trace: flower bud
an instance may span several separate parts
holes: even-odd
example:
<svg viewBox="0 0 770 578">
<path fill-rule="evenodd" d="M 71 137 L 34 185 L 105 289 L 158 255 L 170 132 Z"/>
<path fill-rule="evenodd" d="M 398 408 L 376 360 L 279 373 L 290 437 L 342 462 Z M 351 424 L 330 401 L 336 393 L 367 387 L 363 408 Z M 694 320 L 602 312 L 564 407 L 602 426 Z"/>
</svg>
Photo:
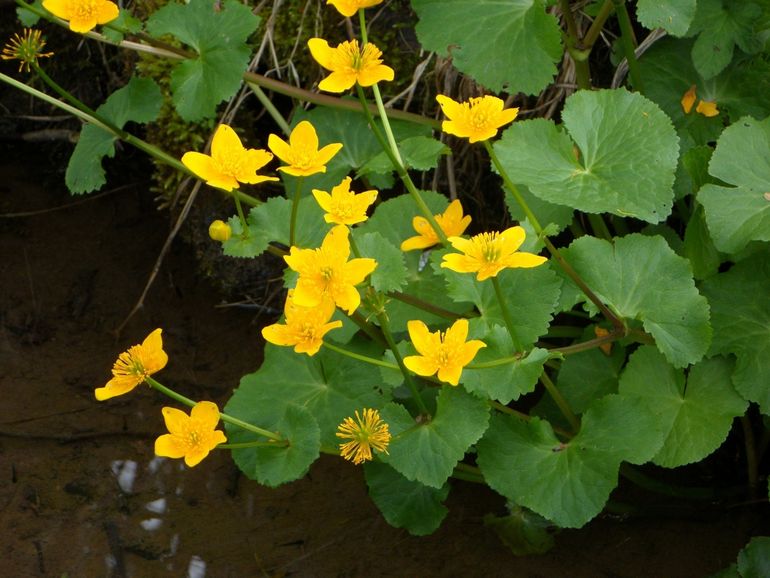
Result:
<svg viewBox="0 0 770 578">
<path fill-rule="evenodd" d="M 231 227 L 226 223 L 221 220 L 214 220 L 209 227 L 209 235 L 211 239 L 221 242 L 226 242 L 231 237 L 232 233 Z"/>
</svg>

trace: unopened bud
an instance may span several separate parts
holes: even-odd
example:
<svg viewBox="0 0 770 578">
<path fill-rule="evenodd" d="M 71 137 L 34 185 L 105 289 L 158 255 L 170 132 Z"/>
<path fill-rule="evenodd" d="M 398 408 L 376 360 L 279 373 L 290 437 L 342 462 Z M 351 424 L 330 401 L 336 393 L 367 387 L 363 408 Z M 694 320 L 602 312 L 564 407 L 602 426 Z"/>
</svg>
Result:
<svg viewBox="0 0 770 578">
<path fill-rule="evenodd" d="M 210 238 L 216 241 L 223 242 L 227 241 L 231 237 L 232 233 L 231 227 L 226 223 L 221 220 L 215 220 L 210 224 L 209 229 L 209 234 Z"/>
</svg>

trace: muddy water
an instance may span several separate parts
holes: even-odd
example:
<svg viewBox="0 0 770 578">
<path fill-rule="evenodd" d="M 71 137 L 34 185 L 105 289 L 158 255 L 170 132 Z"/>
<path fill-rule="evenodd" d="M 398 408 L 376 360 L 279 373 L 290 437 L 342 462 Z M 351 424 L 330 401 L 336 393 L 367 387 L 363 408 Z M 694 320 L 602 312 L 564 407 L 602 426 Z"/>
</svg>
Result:
<svg viewBox="0 0 770 578">
<path fill-rule="evenodd" d="M 217 452 L 194 469 L 152 455 L 153 439 L 163 431 L 160 409 L 167 400 L 147 388 L 100 404 L 93 399 L 93 388 L 104 384 L 116 354 L 161 326 L 171 361 L 160 377 L 190 397 L 224 403 L 241 375 L 257 368 L 260 361 L 259 327 L 268 319 L 256 319 L 253 310 L 216 307 L 221 299 L 206 282 L 196 278 L 188 247 L 176 242 L 143 307 L 116 340 L 112 333 L 135 304 L 169 228 L 168 215 L 156 212 L 141 176 L 127 181 L 134 186 L 54 212 L 33 213 L 73 203 L 58 179 L 20 161 L 35 151 L 17 148 L 3 151 L 6 164 L 0 170 L 0 418 L 0 577 L 220 578 L 300 576 L 314 577 L 401 576 L 654 577 L 703 577 L 729 564 L 750 535 L 761 532 L 757 520 L 737 510 L 728 516 L 711 515 L 704 521 L 600 518 L 581 531 L 562 531 L 555 550 L 546 556 L 518 559 L 507 553 L 481 519 L 487 511 L 500 511 L 503 500 L 483 488 L 460 482 L 454 485 L 448 519 L 435 535 L 418 539 L 387 525 L 368 499 L 360 469 L 327 456 L 313 466 L 307 479 L 275 489 L 262 488 L 239 474 L 226 452 Z"/>
</svg>

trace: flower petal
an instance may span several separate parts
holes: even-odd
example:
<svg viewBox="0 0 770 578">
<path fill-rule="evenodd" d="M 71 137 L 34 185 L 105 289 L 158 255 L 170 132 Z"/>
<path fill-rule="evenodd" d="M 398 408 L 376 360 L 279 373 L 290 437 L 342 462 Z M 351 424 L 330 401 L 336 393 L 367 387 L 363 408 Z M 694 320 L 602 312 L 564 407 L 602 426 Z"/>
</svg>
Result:
<svg viewBox="0 0 770 578">
<path fill-rule="evenodd" d="M 274 134 L 270 134 L 268 138 L 268 147 L 273 153 L 276 156 L 285 163 L 291 164 L 292 150 L 290 145 L 280 137 Z"/>
<path fill-rule="evenodd" d="M 515 226 L 507 229 L 499 234 L 499 241 L 501 244 L 501 255 L 507 255 L 515 252 L 524 242 L 526 235 L 525 230 L 520 226 Z"/>
<path fill-rule="evenodd" d="M 297 339 L 294 333 L 287 325 L 279 324 L 275 324 L 264 327 L 261 331 L 263 338 L 270 343 L 281 346 L 293 346 L 297 344 Z"/>
<path fill-rule="evenodd" d="M 119 17 L 119 9 L 117 5 L 109 1 L 102 1 L 97 4 L 95 16 L 96 22 L 101 25 L 109 22 Z"/>
<path fill-rule="evenodd" d="M 170 407 L 163 407 L 162 412 L 166 426 L 166 427 L 171 434 L 178 435 L 182 435 L 186 429 L 190 419 L 188 415 L 182 411 L 178 409 Z"/>
<path fill-rule="evenodd" d="M 440 369 L 436 362 L 424 356 L 406 356 L 403 360 L 405 366 L 411 371 L 421 376 L 430 376 L 435 374 Z"/>
<path fill-rule="evenodd" d="M 345 263 L 344 268 L 346 282 L 355 285 L 362 282 L 366 277 L 376 269 L 377 263 L 375 259 L 369 258 L 356 258 Z"/>
<path fill-rule="evenodd" d="M 462 346 L 458 351 L 457 359 L 455 360 L 457 364 L 463 367 L 470 363 L 473 360 L 480 349 L 486 347 L 486 344 L 480 340 L 472 340 L 462 345 Z"/>
<path fill-rule="evenodd" d="M 393 81 L 395 74 L 393 69 L 383 64 L 379 64 L 374 66 L 369 66 L 359 71 L 357 79 L 358 83 L 359 84 L 364 87 L 369 87 L 381 81 Z"/>
<path fill-rule="evenodd" d="M 436 99 L 440 106 L 445 117 L 451 120 L 462 115 L 463 111 L 463 106 L 449 97 L 444 95 L 437 95 Z"/>
<path fill-rule="evenodd" d="M 332 211 L 332 197 L 328 192 L 316 189 L 312 189 L 312 193 L 315 199 L 318 204 L 324 211 L 328 213 Z"/>
<path fill-rule="evenodd" d="M 326 165 L 343 147 L 343 143 L 331 143 L 321 148 L 318 152 L 316 160 L 317 164 L 322 165 Z"/>
<path fill-rule="evenodd" d="M 191 411 L 190 417 L 199 422 L 201 428 L 205 430 L 214 430 L 220 420 L 220 413 L 216 404 L 209 401 L 201 401 L 194 406 Z"/>
<path fill-rule="evenodd" d="M 217 166 L 209 155 L 196 152 L 188 152 L 183 155 L 181 160 L 183 164 L 195 174 L 200 179 L 210 183 L 212 182 L 221 183 L 234 181 L 233 178 L 220 172 Z M 225 190 L 232 190 L 232 186 Z"/>
<path fill-rule="evenodd" d="M 319 89 L 324 91 L 336 93 L 341 93 L 351 88 L 356 84 L 357 76 L 355 72 L 343 71 L 334 71 L 319 83 Z"/>
<path fill-rule="evenodd" d="M 446 330 L 444 341 L 446 343 L 461 344 L 465 342 L 468 334 L 469 326 L 468 319 L 462 318 L 456 320 L 451 327 Z"/>
<path fill-rule="evenodd" d="M 424 249 L 434 245 L 439 241 L 436 239 L 430 239 L 427 237 L 420 235 L 412 237 L 405 240 L 401 243 L 400 248 L 403 251 L 409 251 L 417 249 Z"/>
<path fill-rule="evenodd" d="M 290 141 L 292 148 L 303 148 L 307 150 L 317 151 L 319 142 L 316 131 L 312 124 L 309 121 L 303 120 L 293 129 L 290 135 Z"/>
<path fill-rule="evenodd" d="M 321 38 L 312 38 L 308 40 L 308 47 L 313 58 L 325 69 L 330 70 L 334 67 L 334 62 L 336 51 L 330 47 L 328 42 Z"/>
<path fill-rule="evenodd" d="M 216 159 L 222 158 L 226 158 L 242 154 L 244 148 L 236 132 L 228 125 L 224 124 L 220 124 L 217 129 L 212 139 L 211 148 L 212 157 Z"/>
<path fill-rule="evenodd" d="M 133 376 L 120 375 L 112 378 L 104 387 L 94 389 L 95 398 L 99 401 L 102 401 L 128 393 L 140 384 L 143 381 Z"/>
<path fill-rule="evenodd" d="M 470 273 L 479 271 L 481 265 L 478 261 L 463 254 L 453 253 L 443 255 L 443 260 L 441 264 L 441 268 L 447 268 L 456 272 L 465 273 Z"/>
<path fill-rule="evenodd" d="M 504 259 L 504 266 L 512 268 L 532 268 L 544 264 L 548 259 L 545 257 L 525 252 L 517 252 Z"/>
<path fill-rule="evenodd" d="M 349 284 L 336 287 L 333 294 L 334 300 L 337 306 L 344 310 L 349 314 L 352 314 L 358 307 L 361 301 L 359 292 L 354 286 Z"/>
<path fill-rule="evenodd" d="M 423 355 L 429 355 L 435 351 L 440 345 L 440 341 L 435 333 L 431 333 L 425 323 L 420 320 L 409 320 L 407 324 L 408 332 L 413 345 L 417 351 Z"/>
<path fill-rule="evenodd" d="M 461 364 L 453 364 L 451 365 L 443 366 L 438 369 L 438 379 L 445 382 L 457 387 L 463 368 Z"/>
<path fill-rule="evenodd" d="M 173 458 L 175 459 L 183 457 L 185 455 L 186 449 L 179 442 L 174 435 L 169 434 L 165 434 L 158 437 L 155 442 L 154 448 L 154 452 L 157 456 Z"/>
</svg>

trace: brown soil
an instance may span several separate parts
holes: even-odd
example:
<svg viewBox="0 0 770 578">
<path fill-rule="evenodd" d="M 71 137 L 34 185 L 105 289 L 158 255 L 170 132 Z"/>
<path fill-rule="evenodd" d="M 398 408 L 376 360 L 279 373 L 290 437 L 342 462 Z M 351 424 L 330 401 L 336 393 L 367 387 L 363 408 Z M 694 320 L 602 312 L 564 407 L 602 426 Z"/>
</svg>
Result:
<svg viewBox="0 0 770 578">
<path fill-rule="evenodd" d="M 736 508 L 730 516 L 710 516 L 708 520 L 599 518 L 580 531 L 562 531 L 552 552 L 539 557 L 515 558 L 482 523 L 484 513 L 501 510 L 504 501 L 483 487 L 456 481 L 449 499 L 450 514 L 435 535 L 418 539 L 388 525 L 368 498 L 361 470 L 336 458 L 322 457 L 305 479 L 276 489 L 264 488 L 240 475 L 226 452 L 216 452 L 193 470 L 176 461 L 153 458 L 153 439 L 164 431 L 160 409 L 168 401 L 148 388 L 105 402 L 95 402 L 92 389 L 105 383 L 116 354 L 161 326 L 170 361 L 162 379 L 190 397 L 224 403 L 242 375 L 259 367 L 261 345 L 258 328 L 269 319 L 256 319 L 254 310 L 217 307 L 222 298 L 196 273 L 189 246 L 175 243 L 143 307 L 117 339 L 112 333 L 135 304 L 169 230 L 168 215 L 156 211 L 143 183 L 60 210 L 37 215 L 8 217 L 12 213 L 50 209 L 79 201 L 65 192 L 60 175 L 44 177 L 36 164 L 23 165 L 22 159 L 40 158 L 38 149 L 17 147 L 3 151 L 4 166 L 0 166 L 0 378 L 0 577 L 139 578 L 191 576 L 196 578 L 409 576 L 650 577 L 704 577 L 728 565 L 752 534 L 760 533 L 754 517 Z"/>
</svg>

